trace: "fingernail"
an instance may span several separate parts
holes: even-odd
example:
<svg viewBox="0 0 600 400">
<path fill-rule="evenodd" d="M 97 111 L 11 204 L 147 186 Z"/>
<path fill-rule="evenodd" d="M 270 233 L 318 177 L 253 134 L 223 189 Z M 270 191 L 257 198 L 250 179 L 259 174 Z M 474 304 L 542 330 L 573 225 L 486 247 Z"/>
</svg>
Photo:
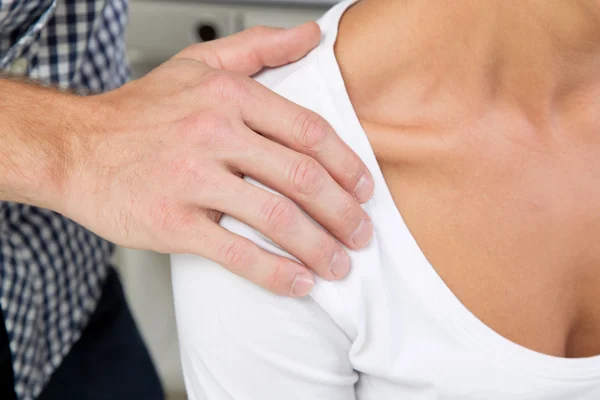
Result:
<svg viewBox="0 0 600 400">
<path fill-rule="evenodd" d="M 363 203 L 368 201 L 372 197 L 374 189 L 374 184 L 372 179 L 366 174 L 363 174 L 359 180 L 354 190 L 354 195 L 359 202 Z"/>
<path fill-rule="evenodd" d="M 311 274 L 303 274 L 296 276 L 293 282 L 291 291 L 294 296 L 301 297 L 308 295 L 312 290 L 314 286 L 314 280 Z"/>
<path fill-rule="evenodd" d="M 369 218 L 364 218 L 361 222 L 357 229 L 353 232 L 352 240 L 355 245 L 359 247 L 363 247 L 367 245 L 370 241 L 373 234 L 373 227 L 372 223 Z"/>
<path fill-rule="evenodd" d="M 338 250 L 340 251 L 335 252 L 332 259 L 330 264 L 330 268 L 332 273 L 335 277 L 340 278 L 346 276 L 350 268 L 350 259 L 347 253 L 342 250 Z"/>
</svg>

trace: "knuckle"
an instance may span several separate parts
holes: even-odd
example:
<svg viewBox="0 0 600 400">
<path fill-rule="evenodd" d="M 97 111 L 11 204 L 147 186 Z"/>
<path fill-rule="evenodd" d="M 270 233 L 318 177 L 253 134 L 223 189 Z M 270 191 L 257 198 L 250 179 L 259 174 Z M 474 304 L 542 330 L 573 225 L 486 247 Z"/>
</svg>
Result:
<svg viewBox="0 0 600 400">
<path fill-rule="evenodd" d="M 298 144 L 302 147 L 309 149 L 313 149 L 324 143 L 330 130 L 329 124 L 321 117 L 307 110 L 296 117 L 294 125 L 294 136 Z"/>
<path fill-rule="evenodd" d="M 206 250 L 210 242 L 209 238 L 206 232 L 206 227 L 202 225 L 204 221 L 191 217 L 184 223 L 182 228 L 178 229 L 172 234 L 163 240 L 169 249 L 163 252 L 166 253 L 186 253 L 207 256 Z"/>
<path fill-rule="evenodd" d="M 294 189 L 300 193 L 305 195 L 309 195 L 317 191 L 322 187 L 323 181 L 323 175 L 317 162 L 312 157 L 302 157 L 293 161 L 289 169 L 288 178 Z"/>
<path fill-rule="evenodd" d="M 175 235 L 171 240 L 175 242 L 173 246 L 176 248 L 183 248 L 186 253 L 199 253 L 197 252 L 205 253 L 204 251 L 210 241 L 205 229 L 201 226 L 201 222 L 194 219 L 193 224 L 190 223 L 187 230 L 182 230 L 185 236 L 181 239 Z"/>
<path fill-rule="evenodd" d="M 200 86 L 204 91 L 215 92 L 220 88 L 224 86 L 229 85 L 232 80 L 232 76 L 225 72 L 217 70 L 213 70 L 206 73 L 202 78 L 202 85 Z"/>
<path fill-rule="evenodd" d="M 225 115 L 221 113 L 210 113 L 212 114 L 197 113 L 184 118 L 183 122 L 183 126 L 181 130 L 182 139 L 206 146 L 222 143 L 229 135 L 232 130 L 232 125 L 230 119 Z"/>
<path fill-rule="evenodd" d="M 361 207 L 351 198 L 347 198 L 344 202 L 341 208 L 340 213 L 340 222 L 344 225 L 350 222 L 355 219 L 358 212 L 358 208 Z"/>
<path fill-rule="evenodd" d="M 282 262 L 278 261 L 275 265 L 274 267 L 268 275 L 266 280 L 267 286 L 272 287 L 276 287 L 278 284 L 283 278 L 282 276 L 283 272 L 282 270 L 283 268 Z"/>
<path fill-rule="evenodd" d="M 205 63 L 213 68 L 220 70 L 226 69 L 225 68 L 223 60 L 218 52 L 210 48 L 206 48 L 208 49 L 203 49 L 202 55 L 202 59 Z M 199 51 L 202 44 L 198 44 L 198 49 Z"/>
<path fill-rule="evenodd" d="M 210 172 L 210 168 L 207 167 L 206 162 L 189 156 L 175 159 L 172 163 L 171 169 L 169 176 L 172 181 L 177 182 L 180 188 L 184 191 L 188 191 L 193 188 L 202 192 L 218 192 L 222 186 L 221 180 L 216 177 L 215 174 Z"/>
<path fill-rule="evenodd" d="M 215 193 L 222 193 L 223 189 L 223 181 L 219 177 L 214 174 L 209 173 L 205 171 L 195 171 L 190 174 L 191 178 L 187 181 L 188 182 L 184 181 L 185 186 L 184 188 L 187 192 L 192 190 L 196 191 L 200 194 Z M 202 201 L 199 198 L 198 201 Z"/>
<path fill-rule="evenodd" d="M 250 243 L 243 239 L 231 239 L 224 242 L 219 251 L 220 257 L 226 264 L 229 268 L 238 272 L 242 272 L 251 268 L 254 263 L 255 253 Z"/>
<path fill-rule="evenodd" d="M 324 237 L 318 241 L 316 246 L 313 251 L 314 251 L 314 258 L 317 265 L 327 265 L 331 259 L 334 246 L 333 240 L 324 235 Z"/>
<path fill-rule="evenodd" d="M 344 158 L 342 166 L 343 170 L 343 173 L 347 176 L 358 176 L 359 169 L 360 165 L 357 157 L 353 154 L 347 154 Z"/>
<path fill-rule="evenodd" d="M 297 212 L 292 202 L 285 198 L 275 195 L 273 195 L 264 205 L 260 213 L 262 221 L 276 234 L 287 231 L 297 223 Z"/>
<path fill-rule="evenodd" d="M 186 230 L 190 223 L 190 217 L 188 213 L 183 212 L 181 204 L 173 199 L 165 197 L 157 199 L 151 209 L 151 213 L 150 217 L 152 226 L 160 232 L 169 232 Z"/>
<path fill-rule="evenodd" d="M 169 175 L 170 179 L 179 181 L 180 180 L 187 182 L 197 175 L 201 173 L 197 164 L 197 161 L 190 157 L 183 157 L 181 158 L 177 158 L 172 161 Z"/>
<path fill-rule="evenodd" d="M 260 25 L 249 28 L 249 32 L 253 35 L 260 36 L 260 37 L 265 36 L 269 34 L 273 31 L 274 28 L 265 26 L 266 25 Z"/>
<path fill-rule="evenodd" d="M 204 79 L 204 86 L 203 90 L 208 90 L 216 99 L 224 102 L 237 101 L 245 97 L 248 89 L 243 80 L 238 77 L 236 77 L 232 74 L 220 71 L 215 71 L 206 75 Z"/>
</svg>

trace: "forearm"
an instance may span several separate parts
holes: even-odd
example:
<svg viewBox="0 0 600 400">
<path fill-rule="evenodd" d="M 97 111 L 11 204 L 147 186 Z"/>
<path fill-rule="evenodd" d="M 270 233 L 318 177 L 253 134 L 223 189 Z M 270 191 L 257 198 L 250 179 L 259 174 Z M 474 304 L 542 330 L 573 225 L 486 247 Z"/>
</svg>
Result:
<svg viewBox="0 0 600 400">
<path fill-rule="evenodd" d="M 53 209 L 62 196 L 67 173 L 72 163 L 74 140 L 74 131 L 73 126 L 77 124 L 73 112 L 76 96 L 40 86 L 20 79 L 2 78 L 0 82 L 0 200 L 20 202 Z"/>
</svg>

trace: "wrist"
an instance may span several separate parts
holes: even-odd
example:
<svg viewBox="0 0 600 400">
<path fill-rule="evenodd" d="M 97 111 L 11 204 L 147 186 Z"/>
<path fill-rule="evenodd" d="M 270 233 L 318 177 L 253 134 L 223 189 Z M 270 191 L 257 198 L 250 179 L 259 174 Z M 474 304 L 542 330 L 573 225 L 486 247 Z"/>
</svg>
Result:
<svg viewBox="0 0 600 400">
<path fill-rule="evenodd" d="M 0 200 L 16 201 L 50 209 L 58 210 L 66 195 L 66 185 L 73 163 L 76 144 L 78 119 L 75 106 L 77 96 L 27 83 L 2 80 L 0 84 L 0 136 L 0 171 L 3 175 L 0 179 Z"/>
</svg>

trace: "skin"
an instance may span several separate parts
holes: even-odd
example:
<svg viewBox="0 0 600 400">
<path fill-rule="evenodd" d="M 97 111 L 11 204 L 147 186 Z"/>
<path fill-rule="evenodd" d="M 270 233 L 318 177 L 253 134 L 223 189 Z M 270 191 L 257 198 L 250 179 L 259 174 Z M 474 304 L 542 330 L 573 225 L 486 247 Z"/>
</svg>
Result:
<svg viewBox="0 0 600 400">
<path fill-rule="evenodd" d="M 55 210 L 118 245 L 167 253 L 192 253 L 212 259 L 228 269 L 276 293 L 295 297 L 306 295 L 315 283 L 311 270 L 328 279 L 339 279 L 347 274 L 351 265 L 343 245 L 355 250 L 367 244 L 372 234 L 372 223 L 360 205 L 372 196 L 373 180 L 363 163 L 337 136 L 328 123 L 319 116 L 280 97 L 248 77 L 265 67 L 275 67 L 300 59 L 320 41 L 318 25 L 310 23 L 294 29 L 255 28 L 221 40 L 190 46 L 144 77 L 109 93 L 82 97 L 14 79 L 0 79 L 0 200 L 21 202 Z M 302 261 L 304 265 L 259 249 L 254 243 L 222 229 L 217 222 L 224 212 L 251 225 Z M 241 175 L 248 175 L 285 195 L 288 199 L 268 193 L 240 179 Z M 330 232 L 326 233 L 301 212 L 301 208 Z"/>
<path fill-rule="evenodd" d="M 351 100 L 372 145 L 399 211 L 432 266 L 463 304 L 483 322 L 508 339 L 536 351 L 560 357 L 582 357 L 600 354 L 600 177 L 600 4 L 596 1 L 463 1 L 432 5 L 424 1 L 364 0 L 348 11 L 342 19 L 336 52 Z"/>
</svg>

